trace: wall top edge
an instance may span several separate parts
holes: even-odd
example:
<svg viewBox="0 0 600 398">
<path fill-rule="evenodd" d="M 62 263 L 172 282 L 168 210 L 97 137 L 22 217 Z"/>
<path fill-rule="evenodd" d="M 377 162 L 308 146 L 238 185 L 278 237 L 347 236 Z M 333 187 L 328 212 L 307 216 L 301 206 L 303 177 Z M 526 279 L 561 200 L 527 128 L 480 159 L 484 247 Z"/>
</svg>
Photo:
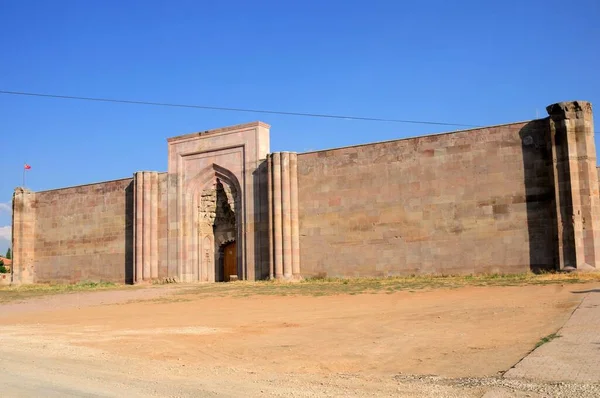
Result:
<svg viewBox="0 0 600 398">
<path fill-rule="evenodd" d="M 495 125 L 477 127 L 468 129 L 459 130 L 428 134 L 388 140 L 371 142 L 352 145 L 315 150 L 303 152 L 299 152 L 298 155 L 310 154 L 315 153 L 339 150 L 351 148 L 367 146 L 402 141 L 414 140 L 432 137 L 444 136 L 464 133 L 475 132 L 479 130 L 484 130 L 515 126 L 544 120 L 549 118 L 534 119 Z"/>
<path fill-rule="evenodd" d="M 549 115 L 563 117 L 566 113 L 577 112 L 581 112 L 592 113 L 592 106 L 591 102 L 578 100 L 576 101 L 570 101 L 560 102 L 549 105 L 546 109 Z"/>
<path fill-rule="evenodd" d="M 39 193 L 43 193 L 55 191 L 71 189 L 89 186 L 105 184 L 113 182 L 124 181 L 129 180 L 133 181 L 133 177 L 128 177 L 126 178 L 122 178 L 118 179 L 101 181 L 92 183 L 83 184 L 64 187 L 50 189 L 46 190 L 38 191 L 33 191 L 26 189 L 25 190 L 26 192 Z M 23 189 L 22 187 L 21 187 L 19 187 L 14 190 Z"/>
<path fill-rule="evenodd" d="M 254 122 L 246 123 L 209 130 L 186 134 L 169 138 L 167 140 L 168 143 L 171 143 L 192 138 L 197 137 L 202 137 L 208 135 L 215 135 L 223 133 L 228 133 L 234 131 L 247 129 L 261 127 L 265 128 L 270 129 L 271 126 L 263 122 L 259 121 Z"/>
</svg>

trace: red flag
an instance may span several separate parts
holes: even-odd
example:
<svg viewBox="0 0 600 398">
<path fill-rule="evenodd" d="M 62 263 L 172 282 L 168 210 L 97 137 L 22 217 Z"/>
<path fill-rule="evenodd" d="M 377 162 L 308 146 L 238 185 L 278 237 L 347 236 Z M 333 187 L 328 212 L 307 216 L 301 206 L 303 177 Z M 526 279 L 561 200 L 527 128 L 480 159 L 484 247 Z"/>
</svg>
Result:
<svg viewBox="0 0 600 398">
<path fill-rule="evenodd" d="M 25 164 L 24 167 L 25 170 L 27 170 L 31 169 L 31 166 L 27 164 Z"/>
</svg>

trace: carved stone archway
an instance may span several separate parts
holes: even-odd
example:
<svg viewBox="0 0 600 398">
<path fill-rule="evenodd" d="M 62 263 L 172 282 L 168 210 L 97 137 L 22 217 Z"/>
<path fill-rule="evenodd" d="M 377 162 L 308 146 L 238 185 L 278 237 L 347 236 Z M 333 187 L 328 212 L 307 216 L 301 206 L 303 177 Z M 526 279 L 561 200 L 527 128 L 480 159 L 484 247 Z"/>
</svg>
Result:
<svg viewBox="0 0 600 398">
<path fill-rule="evenodd" d="M 194 282 L 201 279 L 210 281 L 214 280 L 214 272 L 203 277 L 198 252 L 202 245 L 212 245 L 213 251 L 209 256 L 218 256 L 219 235 L 200 240 L 197 232 L 198 202 L 202 192 L 215 185 L 218 178 L 224 188 L 229 187 L 236 192 L 235 207 L 236 226 L 234 239 L 237 247 L 236 256 L 239 278 L 243 280 L 263 279 L 269 277 L 269 251 L 267 201 L 267 178 L 265 160 L 269 151 L 269 126 L 259 121 L 220 129 L 188 134 L 168 139 L 169 157 L 167 181 L 168 185 L 166 196 L 162 198 L 168 210 L 166 215 L 168 224 L 167 237 L 161 244 L 166 245 L 168 274 L 183 282 Z"/>
<path fill-rule="evenodd" d="M 243 208 L 240 198 L 240 185 L 235 175 L 225 168 L 212 164 L 192 179 L 188 185 L 188 191 L 185 209 L 183 234 L 184 238 L 183 273 L 188 281 L 213 282 L 217 281 L 216 268 L 218 261 L 216 255 L 222 242 L 236 240 L 240 248 L 244 246 L 241 238 L 243 224 L 238 220 L 243 220 Z M 243 250 L 237 250 L 238 277 L 243 278 Z"/>
<path fill-rule="evenodd" d="M 218 177 L 214 185 L 204 190 L 200 195 L 197 217 L 198 257 L 198 273 L 197 271 L 198 281 L 209 282 L 222 280 L 220 249 L 224 242 L 236 241 L 237 229 L 236 215 L 235 211 L 240 208 L 235 205 L 238 195 L 235 188 L 223 184 Z M 241 273 L 237 271 L 238 278 Z"/>
</svg>

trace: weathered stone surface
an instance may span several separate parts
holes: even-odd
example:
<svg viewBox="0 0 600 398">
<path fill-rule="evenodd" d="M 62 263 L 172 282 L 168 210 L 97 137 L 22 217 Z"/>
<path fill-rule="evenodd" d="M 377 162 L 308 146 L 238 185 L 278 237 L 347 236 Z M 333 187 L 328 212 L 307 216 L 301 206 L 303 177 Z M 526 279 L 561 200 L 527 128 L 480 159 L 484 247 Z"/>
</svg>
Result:
<svg viewBox="0 0 600 398">
<path fill-rule="evenodd" d="M 33 283 L 35 280 L 35 243 L 36 239 L 35 232 L 36 221 L 35 200 L 35 193 L 23 188 L 16 188 L 13 196 L 12 239 L 13 239 L 12 246 L 13 261 L 12 268 L 12 282 L 16 284 L 25 283 Z"/>
<path fill-rule="evenodd" d="M 557 219 L 558 264 L 561 269 L 598 267 L 600 259 L 600 203 L 595 142 L 593 127 L 594 126 L 590 103 L 581 101 L 554 104 L 547 108 L 550 114 L 549 123 L 556 191 L 555 200 Z"/>
<path fill-rule="evenodd" d="M 187 282 L 223 280 L 221 247 L 236 240 L 238 279 L 298 279 L 316 274 L 341 277 L 494 272 L 520 272 L 532 269 L 597 270 L 600 256 L 600 198 L 591 104 L 582 100 L 549 105 L 547 119 L 300 154 L 285 152 L 269 153 L 269 126 L 259 122 L 175 137 L 168 140 L 168 173 L 136 172 L 134 178 L 35 193 L 18 187 L 13 197 L 13 283 L 97 280 L 137 282 L 168 280 Z"/>
<path fill-rule="evenodd" d="M 28 278 L 21 274 L 22 282 L 64 282 L 93 281 L 132 282 L 132 276 L 125 271 L 132 269 L 133 257 L 133 200 L 132 179 L 125 179 L 62 189 L 31 193 L 31 208 L 25 212 L 35 212 L 33 243 L 27 251 L 27 255 L 33 258 L 33 278 Z M 26 243 L 28 239 L 17 235 L 14 240 Z M 22 217 L 16 212 L 17 218 Z"/>
<path fill-rule="evenodd" d="M 297 163 L 297 153 L 283 152 L 271 154 L 267 159 L 270 183 L 267 185 L 270 190 L 268 209 L 270 234 L 269 261 L 269 276 L 276 279 L 295 280 L 301 279 L 300 268 L 298 198 Z"/>
<path fill-rule="evenodd" d="M 537 121 L 315 152 L 298 155 L 300 238 L 302 272 L 305 276 L 322 274 L 345 277 L 414 274 L 447 274 L 481 272 L 521 272 L 533 267 L 554 268 L 554 189 L 552 177 L 551 154 L 548 149 L 548 125 L 546 119 Z"/>
<path fill-rule="evenodd" d="M 549 115 L 553 118 L 566 118 L 568 119 L 573 117 L 575 113 L 583 112 L 590 114 L 592 113 L 592 103 L 585 101 L 571 101 L 569 102 L 561 102 L 550 105 L 546 108 Z"/>
<path fill-rule="evenodd" d="M 160 247 L 160 243 L 158 238 L 160 229 L 165 225 L 160 223 L 159 214 L 160 188 L 159 184 L 160 180 L 157 172 L 144 171 L 135 173 L 133 183 L 135 208 L 134 209 L 134 265 L 133 278 L 135 283 L 147 282 L 152 280 L 156 280 L 159 276 Z"/>
<path fill-rule="evenodd" d="M 252 280 L 268 275 L 268 255 L 265 249 L 267 216 L 261 204 L 261 191 L 266 191 L 266 183 L 260 174 L 260 167 L 269 152 L 269 126 L 260 122 L 246 124 L 176 137 L 168 139 L 169 152 L 168 173 L 169 177 L 168 196 L 168 223 L 169 237 L 167 247 L 168 253 L 169 273 L 177 275 L 183 282 L 205 281 L 210 282 L 218 279 L 217 264 L 219 260 L 219 247 L 228 240 L 235 240 L 237 244 L 237 255 L 238 277 Z M 225 188 L 225 196 L 229 191 L 234 199 L 233 207 L 235 214 L 235 231 L 220 230 L 216 223 L 214 232 L 200 226 L 201 194 L 216 184 L 218 180 Z M 230 238 L 227 233 L 234 233 Z"/>
</svg>

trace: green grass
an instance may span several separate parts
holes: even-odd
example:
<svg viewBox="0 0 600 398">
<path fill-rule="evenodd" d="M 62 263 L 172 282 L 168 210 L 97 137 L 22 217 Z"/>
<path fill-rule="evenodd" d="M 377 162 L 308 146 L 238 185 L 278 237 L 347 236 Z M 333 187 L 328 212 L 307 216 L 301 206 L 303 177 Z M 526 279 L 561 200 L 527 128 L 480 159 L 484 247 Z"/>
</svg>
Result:
<svg viewBox="0 0 600 398">
<path fill-rule="evenodd" d="M 558 338 L 562 337 L 556 333 L 553 333 L 541 339 L 536 343 L 535 348 L 536 349 L 541 346 L 557 338 Z"/>
<path fill-rule="evenodd" d="M 24 300 L 29 298 L 57 294 L 88 291 L 105 290 L 124 288 L 127 286 L 108 282 L 82 282 L 74 284 L 38 284 L 14 286 L 0 286 L 0 303 L 2 303 L 19 300 Z"/>
</svg>

